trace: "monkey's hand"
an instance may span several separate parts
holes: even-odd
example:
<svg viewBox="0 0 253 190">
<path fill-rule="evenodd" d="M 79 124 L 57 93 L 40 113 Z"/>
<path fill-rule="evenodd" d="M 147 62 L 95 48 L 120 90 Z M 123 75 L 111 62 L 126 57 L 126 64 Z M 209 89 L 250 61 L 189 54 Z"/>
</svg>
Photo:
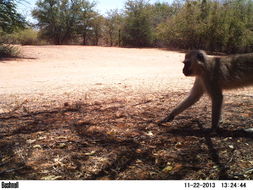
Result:
<svg viewBox="0 0 253 190">
<path fill-rule="evenodd" d="M 169 115 L 162 120 L 158 122 L 160 123 L 159 124 L 165 123 L 168 122 L 172 122 L 170 121 L 174 120 L 174 118 L 175 116 L 171 114 Z"/>
</svg>

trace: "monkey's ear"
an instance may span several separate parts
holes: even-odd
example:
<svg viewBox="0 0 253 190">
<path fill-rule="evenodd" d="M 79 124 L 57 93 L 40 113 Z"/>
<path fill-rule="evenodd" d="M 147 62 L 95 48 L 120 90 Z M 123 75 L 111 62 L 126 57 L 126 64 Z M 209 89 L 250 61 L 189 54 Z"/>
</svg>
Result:
<svg viewBox="0 0 253 190">
<path fill-rule="evenodd" d="M 203 52 L 198 52 L 197 55 L 197 60 L 201 62 L 205 62 L 205 56 Z"/>
</svg>

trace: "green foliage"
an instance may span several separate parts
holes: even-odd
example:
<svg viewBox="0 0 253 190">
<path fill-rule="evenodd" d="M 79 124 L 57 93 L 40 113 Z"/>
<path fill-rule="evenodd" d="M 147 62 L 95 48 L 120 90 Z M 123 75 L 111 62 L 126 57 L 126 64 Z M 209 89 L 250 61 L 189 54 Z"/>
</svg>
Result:
<svg viewBox="0 0 253 190">
<path fill-rule="evenodd" d="M 7 34 L 8 33 L 4 33 L 0 38 L 2 42 L 3 41 L 6 44 L 13 44 L 30 45 L 43 45 L 47 44 L 46 41 L 41 40 L 39 36 L 39 32 L 31 28 L 26 28 L 28 29 L 19 30 L 13 33 Z"/>
<path fill-rule="evenodd" d="M 118 10 L 109 10 L 111 11 L 107 12 L 107 16 L 105 18 L 105 25 L 104 32 L 105 30 L 104 37 L 105 43 L 111 46 L 121 46 L 122 35 L 123 21 L 123 17 L 119 12 Z"/>
<path fill-rule="evenodd" d="M 0 0 L 0 60 L 1 58 L 10 57 L 16 57 L 20 55 L 20 52 L 18 48 L 14 46 L 10 45 L 8 45 L 8 35 L 22 28 L 25 28 L 26 23 L 24 18 L 16 11 L 16 5 L 14 0 Z"/>
<path fill-rule="evenodd" d="M 230 53 L 252 51 L 253 43 L 253 37 L 252 39 L 253 32 L 252 28 L 253 24 L 253 2 L 249 0 L 226 0 L 221 2 L 210 0 L 196 0 L 192 1 L 187 1 L 177 14 L 169 18 L 166 22 L 160 23 L 157 29 L 158 35 L 162 41 L 166 42 L 167 46 L 171 47 L 204 49 L 214 51 L 220 51 Z"/>
<path fill-rule="evenodd" d="M 162 41 L 159 35 L 160 35 L 158 31 L 159 25 L 166 22 L 168 18 L 170 18 L 174 15 L 179 11 L 180 4 L 178 2 L 174 2 L 171 6 L 167 3 L 156 3 L 153 5 L 149 5 L 149 7 L 151 18 L 152 30 L 153 38 L 154 40 L 152 45 L 155 46 L 163 46 L 164 42 L 163 39 Z"/>
<path fill-rule="evenodd" d="M 15 34 L 16 38 L 16 43 L 23 45 L 41 45 L 45 44 L 45 42 L 39 39 L 39 36 L 38 31 L 37 31 L 33 29 L 29 28 L 24 30 L 18 32 L 18 33 Z"/>
<path fill-rule="evenodd" d="M 151 25 L 151 18 L 150 13 L 148 7 L 148 3 L 143 0 L 135 0 L 137 1 L 128 0 L 125 5 L 126 13 L 125 24 L 124 24 L 122 40 L 123 40 L 123 45 L 128 46 L 133 46 L 138 47 L 149 46 L 152 44 L 153 40 Z"/>
<path fill-rule="evenodd" d="M 195 1 L 189 1 L 183 6 L 177 14 L 172 16 L 166 22 L 162 23 L 158 26 L 158 30 L 159 36 L 161 36 L 162 40 L 166 41 L 167 45 L 176 47 L 185 48 L 200 48 L 198 47 L 201 43 L 201 39 L 204 34 L 203 28 L 205 24 L 204 23 L 201 16 L 201 12 L 199 8 L 199 3 Z"/>
<path fill-rule="evenodd" d="M 130 0 L 126 2 L 124 11 L 122 13 L 117 10 L 110 10 L 105 18 L 104 34 L 103 37 L 107 45 L 112 46 L 130 46 L 137 47 L 154 46 L 158 46 L 163 43 L 156 36 L 157 34 L 156 29 L 159 24 L 166 21 L 168 17 L 176 13 L 181 5 L 181 4 L 176 1 L 172 4 L 172 6 L 167 3 L 161 3 L 149 4 L 148 1 L 140 0 Z"/>
<path fill-rule="evenodd" d="M 39 21 L 38 25 L 41 31 L 41 37 L 50 41 L 56 44 L 63 44 L 67 43 L 77 34 L 82 34 L 84 38 L 84 44 L 86 40 L 86 35 L 90 26 L 90 21 L 93 15 L 93 10 L 92 10 L 96 3 L 91 3 L 85 0 L 40 0 L 36 3 L 37 7 L 33 11 L 33 17 Z"/>
<path fill-rule="evenodd" d="M 99 41 L 99 40 L 102 36 L 104 23 L 104 17 L 98 14 L 96 15 L 94 15 L 93 21 L 91 23 L 91 32 L 92 32 L 91 34 L 93 45 L 98 45 Z"/>
<path fill-rule="evenodd" d="M 40 30 L 39 36 L 55 44 L 63 44 L 78 41 L 85 45 L 100 45 L 142 47 L 151 46 L 190 49 L 200 49 L 232 53 L 253 51 L 253 0 L 176 0 L 172 3 L 158 3 L 150 4 L 148 0 L 126 0 L 125 7 L 121 12 L 115 10 L 109 11 L 105 17 L 94 10 L 96 4 L 87 0 L 38 0 L 37 6 L 33 12 L 33 16 L 37 19 Z"/>
<path fill-rule="evenodd" d="M 93 21 L 96 22 L 98 21 L 95 18 L 99 15 L 94 9 L 94 8 L 96 5 L 96 3 L 95 2 L 91 2 L 84 0 L 80 0 L 76 2 L 76 3 L 73 10 L 75 14 L 75 30 L 74 32 L 78 35 L 82 37 L 82 44 L 85 45 L 90 44 L 94 44 L 94 40 Z"/>
<path fill-rule="evenodd" d="M 50 0 L 40 0 L 36 3 L 37 7 L 33 12 L 33 16 L 39 21 L 38 27 L 39 26 L 41 30 L 41 36 L 51 41 L 56 44 L 61 44 L 69 40 L 70 34 L 69 30 L 71 30 L 71 27 L 69 11 L 69 5 L 67 1 L 63 0 L 64 1 Z"/>
<path fill-rule="evenodd" d="M 24 18 L 16 11 L 16 5 L 14 0 L 0 0 L 0 31 L 2 31 L 8 33 L 14 32 L 16 30 L 20 28 L 24 28 L 26 23 L 25 22 Z"/>
</svg>

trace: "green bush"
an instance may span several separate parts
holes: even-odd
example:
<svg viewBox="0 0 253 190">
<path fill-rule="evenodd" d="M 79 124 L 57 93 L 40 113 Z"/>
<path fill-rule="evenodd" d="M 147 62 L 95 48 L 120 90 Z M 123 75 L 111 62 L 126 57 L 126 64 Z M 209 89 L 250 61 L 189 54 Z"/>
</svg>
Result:
<svg viewBox="0 0 253 190">
<path fill-rule="evenodd" d="M 252 51 L 253 43 L 253 26 L 253 5 L 252 1 L 246 0 L 227 0 L 223 3 L 218 1 L 210 0 L 194 0 L 190 1 L 186 1 L 178 12 L 178 13 L 170 17 L 164 22 L 159 24 L 156 30 L 156 37 L 168 47 L 174 47 L 186 49 L 200 49 L 230 53 L 247 52 Z"/>
<path fill-rule="evenodd" d="M 38 45 L 39 43 L 38 36 L 38 32 L 32 29 L 26 29 L 22 31 L 21 31 L 17 34 L 19 43 L 22 45 Z"/>
<path fill-rule="evenodd" d="M 0 33 L 0 43 L 5 44 L 13 44 L 30 45 L 44 45 L 49 44 L 39 38 L 39 32 L 33 29 L 29 28 L 30 29 L 20 30 L 19 31 L 12 33 Z"/>
</svg>

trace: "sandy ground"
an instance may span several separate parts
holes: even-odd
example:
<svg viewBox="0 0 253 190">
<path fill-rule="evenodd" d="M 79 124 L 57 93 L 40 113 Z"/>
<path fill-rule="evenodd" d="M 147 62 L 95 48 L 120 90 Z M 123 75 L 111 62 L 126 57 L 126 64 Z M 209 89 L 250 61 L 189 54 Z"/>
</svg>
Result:
<svg viewBox="0 0 253 190">
<path fill-rule="evenodd" d="M 117 96 L 125 93 L 127 94 L 132 93 L 132 96 L 148 93 L 156 93 L 165 92 L 171 89 L 178 91 L 184 91 L 189 88 L 188 84 L 192 84 L 192 79 L 186 79 L 181 73 L 182 65 L 182 61 L 184 57 L 183 53 L 172 52 L 155 49 L 134 49 L 118 48 L 96 47 L 70 46 L 41 46 L 37 47 L 29 46 L 24 46 L 22 49 L 24 59 L 0 61 L 0 68 L 1 72 L 0 81 L 0 101 L 2 112 L 9 110 L 8 106 L 14 102 L 22 103 L 25 99 L 29 99 L 29 102 L 36 101 L 41 101 L 46 104 L 61 100 L 66 101 L 71 101 L 74 99 L 90 99 L 94 100 Z"/>
<path fill-rule="evenodd" d="M 160 126 L 156 121 L 162 118 L 181 100 L 187 95 L 194 79 L 184 77 L 181 71 L 184 53 L 153 49 L 136 49 L 74 46 L 23 46 L 22 48 L 24 59 L 0 60 L 0 179 L 42 179 L 46 180 L 61 179 L 187 179 L 253 179 L 253 134 L 245 132 L 241 129 L 253 127 L 253 87 L 225 92 L 224 119 L 221 132 L 215 134 L 209 132 L 211 111 L 209 99 L 205 96 L 195 105 L 184 112 L 173 121 Z"/>
<path fill-rule="evenodd" d="M 22 49 L 25 59 L 9 61 L 1 61 L 1 94 L 26 93 L 47 93 L 59 94 L 70 90 L 79 88 L 88 90 L 96 85 L 101 85 L 108 86 L 121 84 L 126 85 L 132 84 L 137 88 L 142 85 L 145 88 L 155 83 L 157 84 L 161 81 L 166 80 L 166 83 L 171 83 L 174 85 L 182 75 L 180 71 L 182 67 L 183 54 L 153 49 L 129 49 L 117 48 L 95 47 L 69 46 L 43 46 L 39 47 L 25 46 Z"/>
</svg>

